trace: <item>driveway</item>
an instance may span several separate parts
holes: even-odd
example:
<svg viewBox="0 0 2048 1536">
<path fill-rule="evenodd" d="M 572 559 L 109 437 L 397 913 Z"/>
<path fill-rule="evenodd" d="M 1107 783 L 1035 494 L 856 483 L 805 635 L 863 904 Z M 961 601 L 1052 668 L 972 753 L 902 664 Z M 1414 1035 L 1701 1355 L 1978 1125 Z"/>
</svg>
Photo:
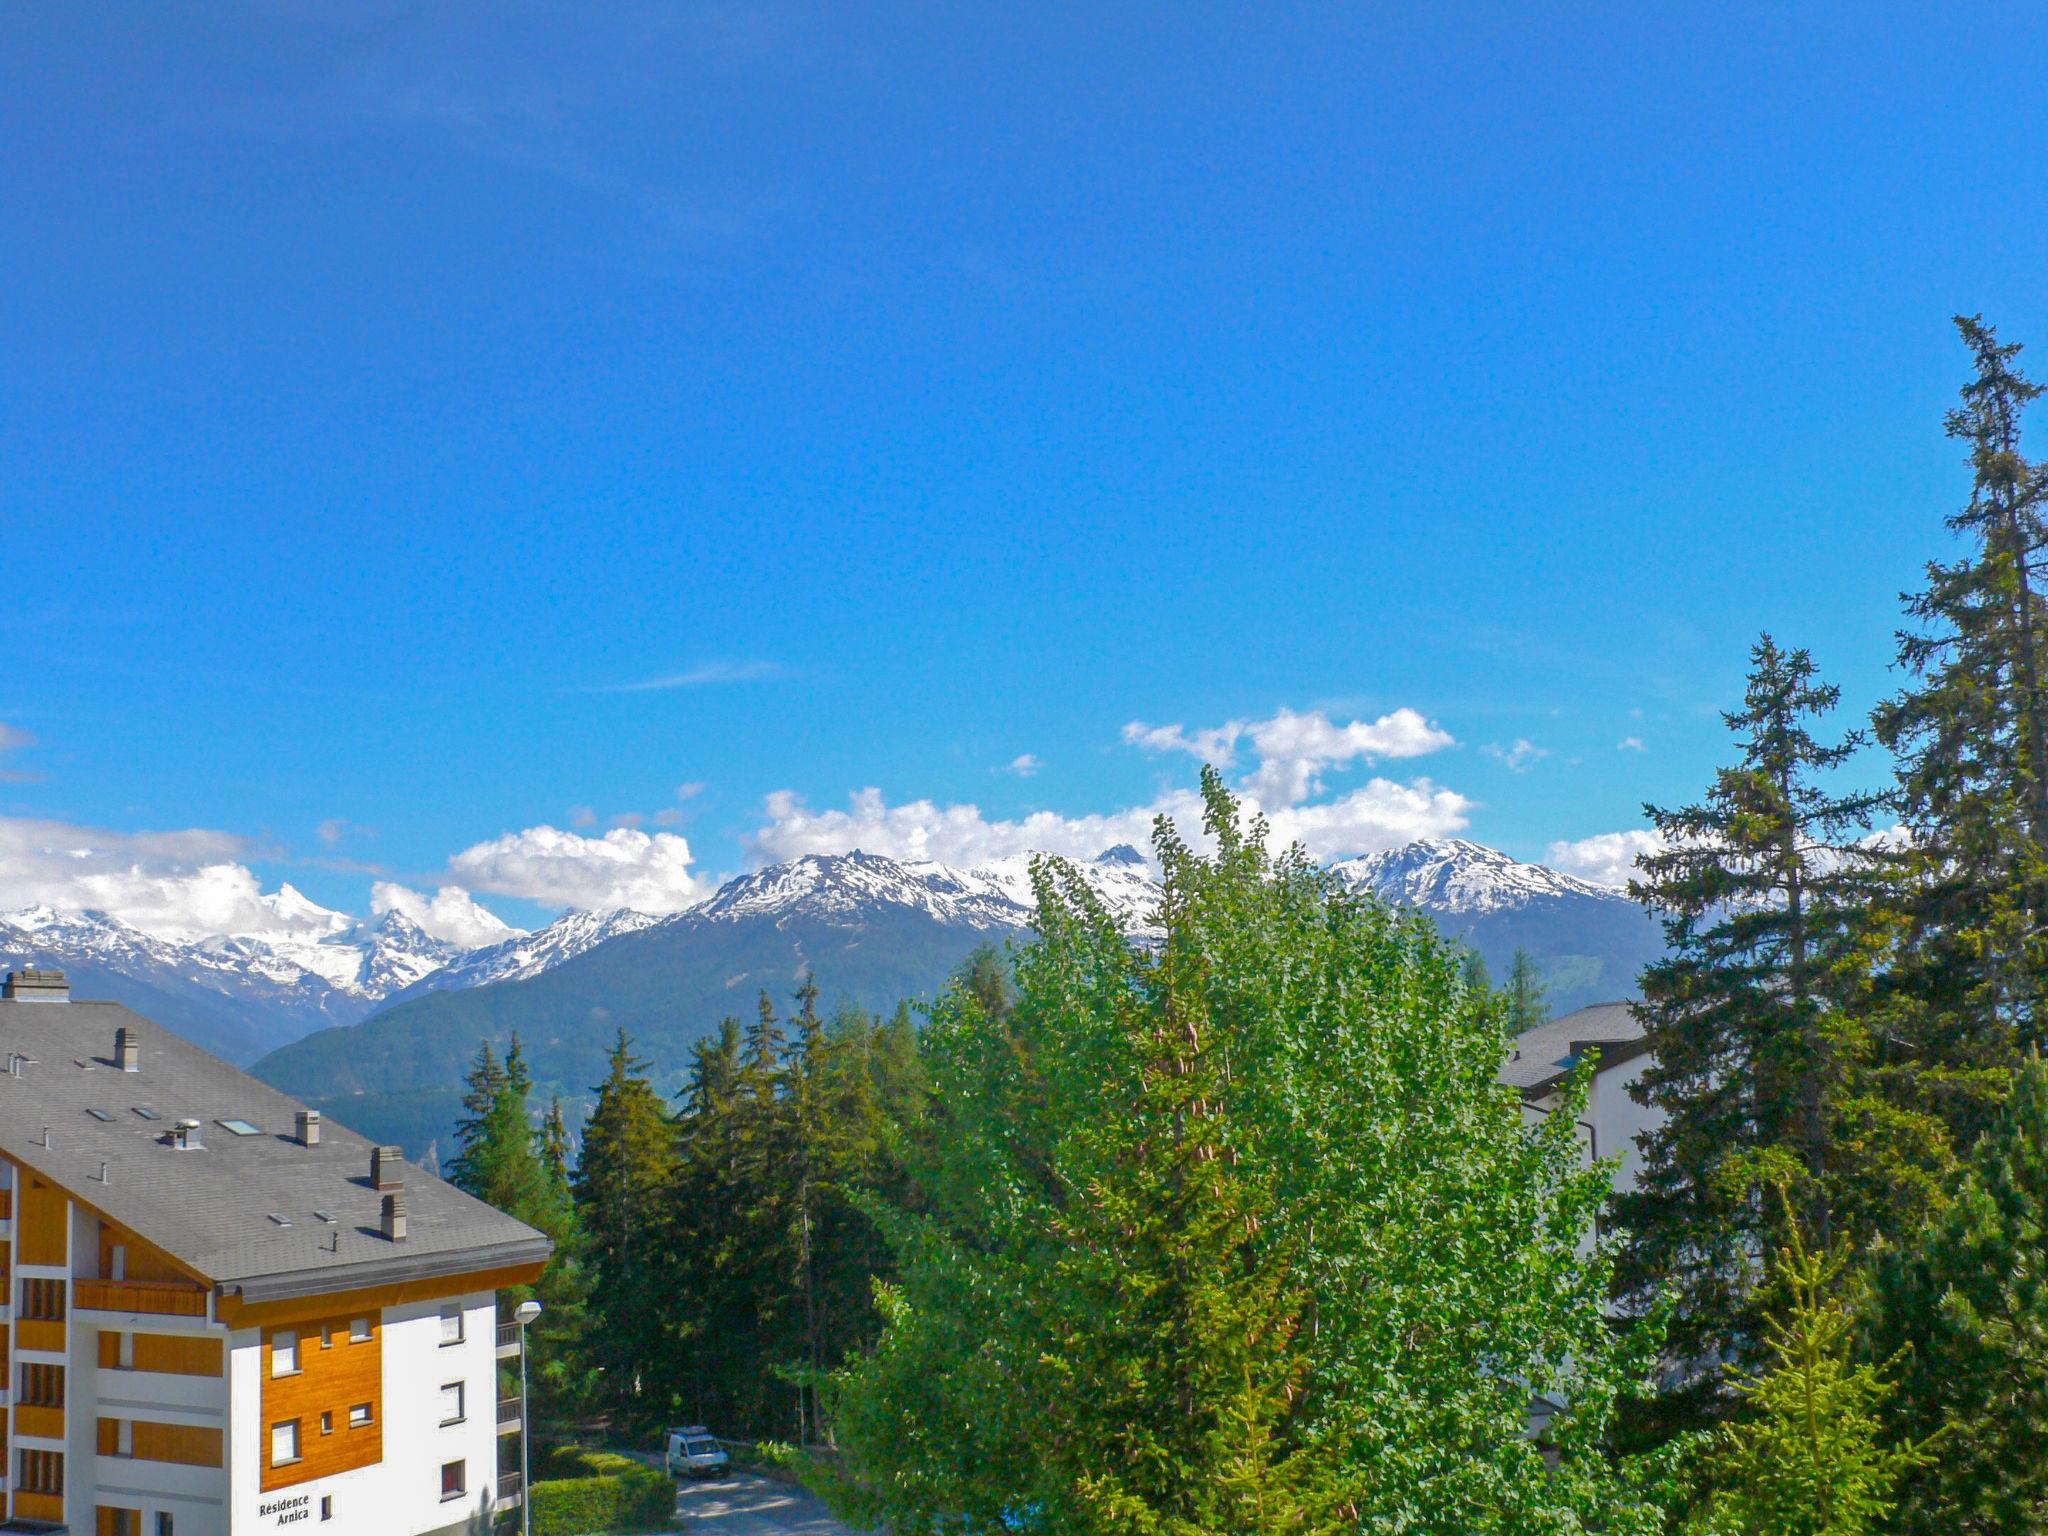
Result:
<svg viewBox="0 0 2048 1536">
<path fill-rule="evenodd" d="M 801 1488 L 751 1473 L 737 1472 L 726 1477 L 681 1483 L 677 1505 L 678 1529 L 687 1536 L 855 1536 L 851 1530 L 831 1517 L 822 1502 Z"/>
</svg>

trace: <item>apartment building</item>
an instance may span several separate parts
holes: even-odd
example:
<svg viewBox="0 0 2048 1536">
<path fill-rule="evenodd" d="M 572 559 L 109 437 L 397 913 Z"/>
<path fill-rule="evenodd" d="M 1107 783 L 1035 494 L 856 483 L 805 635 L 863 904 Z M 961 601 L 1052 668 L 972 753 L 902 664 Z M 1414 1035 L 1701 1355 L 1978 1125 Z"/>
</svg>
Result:
<svg viewBox="0 0 2048 1536">
<path fill-rule="evenodd" d="M 0 1530 L 53 1530 L 109 1536 L 241 1536 L 287 1530 L 367 1536 L 439 1536 L 484 1531 L 521 1496 L 516 1474 L 500 1473 L 501 1433 L 518 1431 L 517 1401 L 500 1404 L 499 1363 L 518 1351 L 517 1329 L 499 1327 L 496 1291 L 535 1280 L 549 1253 L 548 1239 L 341 1127 L 118 1004 L 71 999 L 62 972 L 20 971 L 0 991 L 0 1425 Z"/>
<path fill-rule="evenodd" d="M 1586 1103 L 1577 1120 L 1579 1137 L 1590 1159 L 1618 1158 L 1610 1183 L 1617 1194 L 1634 1189 L 1643 1163 L 1638 1137 L 1662 1122 L 1662 1113 L 1636 1102 L 1630 1091 L 1651 1063 L 1644 1029 L 1628 1002 L 1594 1004 L 1546 1022 L 1518 1036 L 1509 1059 L 1503 1066 L 1500 1080 L 1520 1090 L 1527 1113 L 1544 1116 L 1556 1111 L 1558 1089 L 1586 1058 L 1595 1060 Z"/>
</svg>

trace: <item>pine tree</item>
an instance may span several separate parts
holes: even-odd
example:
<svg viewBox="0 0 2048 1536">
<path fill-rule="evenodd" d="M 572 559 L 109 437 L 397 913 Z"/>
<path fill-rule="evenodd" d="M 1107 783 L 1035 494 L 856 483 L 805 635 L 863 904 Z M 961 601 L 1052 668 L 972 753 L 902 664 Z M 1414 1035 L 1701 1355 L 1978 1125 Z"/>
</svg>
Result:
<svg viewBox="0 0 2048 1536">
<path fill-rule="evenodd" d="M 2000 1118 L 1978 1143 L 1960 1194 L 1924 1230 L 1882 1248 L 1871 1260 L 1865 1327 L 1867 1353 L 1876 1359 L 1899 1359 L 1900 1388 L 1891 1415 L 1901 1434 L 1920 1437 L 1943 1434 L 1939 1457 L 1907 1474 L 1895 1529 L 1903 1536 L 2014 1536 L 2048 1530 L 2048 1344 L 2048 1067 L 2031 1055 L 2019 1071 Z"/>
<path fill-rule="evenodd" d="M 1510 1034 L 1519 1035 L 1544 1023 L 1551 1016 L 1546 987 L 1538 964 L 1526 949 L 1517 948 L 1514 952 L 1504 996 Z"/>
<path fill-rule="evenodd" d="M 1891 1520 L 1901 1479 L 1931 1463 L 1927 1441 L 1886 1444 L 1883 1411 L 1894 1389 L 1877 1367 L 1853 1360 L 1854 1318 L 1836 1293 L 1848 1257 L 1842 1247 L 1828 1253 L 1808 1243 L 1795 1218 L 1785 1222 L 1785 1244 L 1774 1260 L 1775 1279 L 1784 1299 L 1782 1312 L 1768 1319 L 1764 1371 L 1738 1377 L 1741 1417 L 1721 1430 L 1709 1463 L 1713 1487 L 1691 1529 L 1703 1536 L 1874 1536 L 1894 1530 Z"/>
<path fill-rule="evenodd" d="M 1955 1128 L 1964 1146 L 1986 1122 L 2021 1050 L 2048 1035 L 2048 700 L 2041 691 L 2048 671 L 2048 605 L 2041 590 L 2040 556 L 2048 541 L 2048 469 L 2020 452 L 2023 412 L 2041 391 L 2014 366 L 2020 347 L 2001 343 L 1978 316 L 1955 321 L 1977 370 L 1945 424 L 1949 436 L 1968 444 L 1974 479 L 1971 500 L 1947 525 L 1970 544 L 1961 560 L 1928 565 L 1926 590 L 1905 599 L 1913 627 L 1898 636 L 1898 660 L 1912 682 L 1873 714 L 1877 738 L 1897 756 L 1900 814 L 1911 835 L 1887 900 L 1895 945 L 1882 971 L 1895 1072 Z"/>
<path fill-rule="evenodd" d="M 1845 763 L 1861 743 L 1855 732 L 1832 744 L 1815 738 L 1813 724 L 1837 707 L 1838 690 L 1819 681 L 1807 652 L 1783 650 L 1767 634 L 1755 645 L 1743 706 L 1724 717 L 1740 748 L 1737 764 L 1721 769 L 1701 803 L 1674 810 L 1645 807 L 1667 846 L 1644 860 L 1632 893 L 1663 916 L 1669 954 L 1643 972 L 1639 1005 L 1652 1055 L 1635 1093 L 1664 1116 L 1645 1144 L 1645 1166 L 1636 1189 L 1618 1199 L 1618 1220 L 1628 1234 L 1621 1289 L 1640 1307 L 1668 1288 L 1678 1300 L 1670 1339 L 1681 1360 L 1754 1362 L 1761 1340 L 1755 1257 L 1781 1240 L 1766 1190 L 1783 1180 L 1802 1221 L 1826 1243 L 1840 1218 L 1884 1202 L 1867 1189 L 1891 1190 L 1893 1122 L 1883 1115 L 1856 1114 L 1858 1158 L 1876 1167 L 1845 1166 L 1843 1120 L 1861 1100 L 1852 1069 L 1861 1056 L 1847 1009 L 1858 994 L 1857 948 L 1872 858 L 1858 840 L 1876 799 L 1830 793 L 1818 782 Z M 1666 1406 L 1679 1423 L 1716 1415 L 1722 1382 L 1708 1370 Z"/>
<path fill-rule="evenodd" d="M 670 1122 L 622 1028 L 608 1057 L 608 1071 L 585 1129 L 574 1191 L 589 1273 L 589 1357 L 598 1374 L 596 1389 L 603 1404 L 633 1425 L 666 1408 L 666 1394 L 650 1368 L 661 1360 L 668 1317 L 661 1236 L 674 1173 L 674 1133 Z"/>
</svg>

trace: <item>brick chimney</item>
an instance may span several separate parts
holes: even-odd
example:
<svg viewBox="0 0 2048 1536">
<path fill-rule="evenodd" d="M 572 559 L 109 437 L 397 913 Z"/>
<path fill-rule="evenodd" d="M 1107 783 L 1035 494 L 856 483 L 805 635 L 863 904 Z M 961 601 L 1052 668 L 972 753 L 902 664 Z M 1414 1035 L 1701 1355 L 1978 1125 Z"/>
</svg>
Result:
<svg viewBox="0 0 2048 1536">
<path fill-rule="evenodd" d="M 407 1234 L 407 1220 L 404 1195 L 401 1189 L 398 1193 L 384 1195 L 381 1206 L 381 1232 L 386 1239 L 395 1243 L 405 1241 Z"/>
<path fill-rule="evenodd" d="M 321 1115 L 318 1110 L 302 1109 L 296 1112 L 296 1138 L 302 1146 L 310 1147 L 318 1145 L 320 1139 Z M 375 1175 L 375 1169 L 373 1164 L 373 1179 Z"/>
<path fill-rule="evenodd" d="M 379 1145 L 373 1149 L 371 1168 L 371 1180 L 373 1187 L 379 1190 L 402 1190 L 404 1186 L 403 1166 L 400 1147 Z"/>
<path fill-rule="evenodd" d="M 120 1071 L 127 1073 L 136 1073 L 140 1071 L 140 1041 L 124 1026 L 117 1028 L 115 1039 L 115 1059 Z"/>
</svg>

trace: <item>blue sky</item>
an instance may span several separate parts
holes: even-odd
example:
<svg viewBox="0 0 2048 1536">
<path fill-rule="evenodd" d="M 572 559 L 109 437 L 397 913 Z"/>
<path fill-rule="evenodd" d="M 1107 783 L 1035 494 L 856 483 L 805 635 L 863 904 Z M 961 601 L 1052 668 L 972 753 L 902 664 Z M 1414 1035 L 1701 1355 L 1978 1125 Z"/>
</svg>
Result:
<svg viewBox="0 0 2048 1536">
<path fill-rule="evenodd" d="M 1885 690 L 1897 605 L 1967 487 L 1939 420 L 1963 374 L 1947 316 L 1970 309 L 2048 350 L 2040 8 L 1873 6 L 542 5 L 15 5 L 0 15 L 11 88 L 0 99 L 0 485 L 8 547 L 0 907 L 61 896 L 77 859 L 180 903 L 178 881 L 220 863 L 362 912 L 376 883 L 469 889 L 518 922 L 608 891 L 670 895 L 773 854 L 844 841 L 967 859 L 1036 839 L 1077 849 L 1185 796 L 1197 759 L 1131 728 L 1238 723 L 1233 774 L 1298 785 L 1275 818 L 1332 854 L 1412 830 L 1461 830 L 1523 856 L 1640 824 L 1640 802 L 1690 796 L 1711 770 L 1754 633 L 1810 646 L 1858 711 Z"/>
</svg>

